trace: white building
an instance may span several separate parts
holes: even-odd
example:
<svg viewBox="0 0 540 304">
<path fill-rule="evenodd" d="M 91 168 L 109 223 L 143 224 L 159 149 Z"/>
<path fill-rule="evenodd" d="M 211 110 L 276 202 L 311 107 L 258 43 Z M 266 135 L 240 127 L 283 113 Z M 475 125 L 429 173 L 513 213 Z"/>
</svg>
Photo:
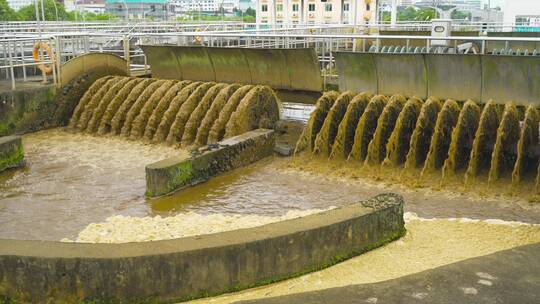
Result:
<svg viewBox="0 0 540 304">
<path fill-rule="evenodd" d="M 504 7 L 504 24 L 515 24 L 526 25 L 540 28 L 540 1 L 536 0 L 507 0 Z M 523 30 L 527 30 L 524 27 Z"/>
<path fill-rule="evenodd" d="M 282 24 L 328 24 L 332 23 L 355 24 L 361 24 L 374 23 L 376 15 L 376 0 L 273 0 L 258 0 L 256 17 L 257 23 Z"/>
<path fill-rule="evenodd" d="M 173 8 L 175 13 L 180 14 L 190 12 L 199 12 L 197 11 L 206 12 L 214 12 L 221 11 L 222 7 L 225 12 L 232 12 L 235 8 L 239 9 L 240 3 L 239 5 L 240 0 L 171 0 L 170 3 Z"/>
<path fill-rule="evenodd" d="M 454 6 L 462 10 L 467 10 L 482 9 L 482 0 L 434 0 L 418 0 L 416 1 L 406 1 L 408 2 L 413 2 L 413 5 L 421 7 L 445 6 L 446 5 L 450 6 Z"/>
<path fill-rule="evenodd" d="M 7 0 L 8 4 L 11 8 L 15 10 L 19 10 L 21 7 L 29 5 L 34 3 L 34 0 Z"/>
</svg>

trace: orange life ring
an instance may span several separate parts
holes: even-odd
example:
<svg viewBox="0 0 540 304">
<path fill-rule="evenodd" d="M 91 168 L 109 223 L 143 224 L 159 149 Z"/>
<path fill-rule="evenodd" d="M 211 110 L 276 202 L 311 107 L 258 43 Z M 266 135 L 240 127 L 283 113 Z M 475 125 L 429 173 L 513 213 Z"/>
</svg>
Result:
<svg viewBox="0 0 540 304">
<path fill-rule="evenodd" d="M 40 57 L 39 50 L 43 49 L 44 54 L 45 52 L 54 64 L 55 58 L 54 53 L 47 43 L 41 41 L 36 43 L 35 43 L 32 50 L 32 56 L 34 60 L 34 61 L 38 62 L 42 61 Z M 36 66 L 42 71 L 47 74 L 51 73 L 53 68 L 52 64 L 47 65 L 43 64 L 40 64 Z"/>
</svg>

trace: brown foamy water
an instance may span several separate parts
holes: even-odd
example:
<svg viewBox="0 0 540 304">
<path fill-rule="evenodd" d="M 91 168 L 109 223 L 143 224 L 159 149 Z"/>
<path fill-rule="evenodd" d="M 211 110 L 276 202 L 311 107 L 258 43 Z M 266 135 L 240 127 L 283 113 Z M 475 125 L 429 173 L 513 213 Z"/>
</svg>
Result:
<svg viewBox="0 0 540 304">
<path fill-rule="evenodd" d="M 137 216 L 143 216 L 150 212 L 150 207 L 146 204 L 144 195 L 145 187 L 144 165 L 176 154 L 185 152 L 164 146 L 146 145 L 140 142 L 130 141 L 116 137 L 96 137 L 80 134 L 74 134 L 58 129 L 53 129 L 23 136 L 23 142 L 27 165 L 24 169 L 8 171 L 0 174 L 0 238 L 35 239 L 57 240 L 73 235 L 90 223 L 103 220 L 109 216 L 118 214 Z"/>
<path fill-rule="evenodd" d="M 65 238 L 76 238 L 79 232 L 92 223 L 104 222 L 110 217 L 119 215 L 137 217 L 160 215 L 169 216 L 181 213 L 196 212 L 202 214 L 255 214 L 271 216 L 281 216 L 292 210 L 324 209 L 330 206 L 338 206 L 363 199 L 353 186 L 337 187 L 338 182 L 322 180 L 315 177 L 300 175 L 275 168 L 272 159 L 219 176 L 206 183 L 154 200 L 148 200 L 144 197 L 145 187 L 145 165 L 186 151 L 163 145 L 150 145 L 117 137 L 99 137 L 55 129 L 24 135 L 23 141 L 27 166 L 23 169 L 0 173 L 0 238 L 58 240 Z"/>
</svg>

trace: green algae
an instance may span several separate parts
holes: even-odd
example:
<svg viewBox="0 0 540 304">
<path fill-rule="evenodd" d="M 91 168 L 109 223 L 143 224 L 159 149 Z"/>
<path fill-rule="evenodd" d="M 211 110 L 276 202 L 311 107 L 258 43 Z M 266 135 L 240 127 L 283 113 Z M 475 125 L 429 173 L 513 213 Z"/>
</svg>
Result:
<svg viewBox="0 0 540 304">
<path fill-rule="evenodd" d="M 499 179 L 503 175 L 509 171 L 511 172 L 514 167 L 516 159 L 515 152 L 520 135 L 520 128 L 519 113 L 516 106 L 512 103 L 507 103 L 500 123 L 497 132 L 495 144 L 491 159 L 491 163 L 488 178 L 488 182 L 491 183 Z"/>
<path fill-rule="evenodd" d="M 22 144 L 17 147 L 18 148 L 13 150 L 8 153 L 0 153 L 0 172 L 1 172 L 8 169 L 15 168 L 22 166 L 24 163 L 24 152 Z"/>
<path fill-rule="evenodd" d="M 535 106 L 531 105 L 527 107 L 527 108 L 523 122 L 523 126 L 521 130 L 517 147 L 517 157 L 512 174 L 512 183 L 515 187 L 520 182 L 521 178 L 532 171 L 537 168 L 538 158 L 535 154 L 533 149 L 538 146 L 539 136 L 539 131 L 538 127 L 540 122 L 540 116 L 538 111 Z"/>
<path fill-rule="evenodd" d="M 397 119 L 395 127 L 391 134 L 386 147 L 386 156 L 383 162 L 383 165 L 388 166 L 397 166 L 403 164 L 405 161 L 407 153 L 410 147 L 410 140 L 414 131 L 419 114 L 423 104 L 421 100 L 415 97 L 411 97 L 404 106 Z"/>
<path fill-rule="evenodd" d="M 120 91 L 127 83 L 133 79 L 129 77 L 119 78 L 119 81 L 114 84 L 108 91 L 101 100 L 96 108 L 93 112 L 86 128 L 87 133 L 94 133 L 99 126 L 99 122 L 101 121 L 102 117 L 108 106 Z"/>
<path fill-rule="evenodd" d="M 168 92 L 170 88 L 178 82 L 171 80 L 167 80 L 160 85 L 152 94 L 145 103 L 136 117 L 133 121 L 130 136 L 133 139 L 135 139 L 143 136 L 150 116 L 151 116 L 154 110 L 167 92 Z"/>
<path fill-rule="evenodd" d="M 156 131 L 152 139 L 153 143 L 165 141 L 166 138 L 175 119 L 178 112 L 183 104 L 189 97 L 203 82 L 193 82 L 182 89 L 172 100 L 169 105 L 169 106 L 163 115 Z M 159 119 L 157 115 L 155 119 Z"/>
<path fill-rule="evenodd" d="M 100 90 L 106 82 L 112 78 L 111 76 L 107 76 L 98 79 L 93 83 L 85 93 L 75 108 L 71 118 L 68 125 L 71 128 L 75 128 L 80 117 L 86 106 L 91 100 L 98 90 Z"/>
<path fill-rule="evenodd" d="M 368 145 L 366 158 L 365 160 L 365 164 L 372 165 L 380 164 L 384 159 L 386 155 L 386 147 L 389 138 L 395 127 L 397 119 L 406 101 L 406 99 L 401 95 L 393 95 L 383 110 L 377 121 L 377 126 L 371 140 Z"/>
<path fill-rule="evenodd" d="M 442 180 L 445 181 L 449 177 L 455 175 L 458 170 L 466 169 L 468 165 L 475 135 L 478 127 L 481 110 L 479 106 L 472 100 L 465 101 L 465 103 L 459 115 L 456 126 L 452 132 L 450 145 L 448 153 L 448 157 L 445 161 L 443 167 L 443 175 Z"/>
<path fill-rule="evenodd" d="M 328 156 L 330 155 L 338 130 L 340 122 L 341 122 L 347 110 L 350 101 L 354 98 L 355 94 L 350 91 L 348 91 L 341 94 L 336 100 L 327 115 L 319 132 L 316 137 L 314 146 L 313 153 Z"/>
<path fill-rule="evenodd" d="M 338 127 L 338 130 L 332 147 L 332 151 L 330 155 L 331 159 L 337 158 L 346 159 L 351 151 L 354 140 L 355 131 L 359 120 L 366 108 L 371 96 L 367 93 L 360 93 L 353 98 L 348 105 L 346 112 Z"/>
<path fill-rule="evenodd" d="M 307 148 L 309 151 L 313 151 L 315 144 L 316 137 L 320 131 L 328 113 L 339 96 L 339 93 L 335 91 L 326 92 L 317 100 L 314 111 L 311 113 L 306 126 L 303 131 L 299 139 L 295 148 L 295 154 Z"/>
<path fill-rule="evenodd" d="M 453 130 L 457 123 L 460 112 L 460 107 L 456 101 L 449 99 L 444 104 L 438 115 L 430 145 L 424 166 L 421 173 L 423 175 L 428 172 L 433 172 L 438 169 L 439 169 L 444 165 L 444 161 L 447 159 Z"/>
<path fill-rule="evenodd" d="M 275 124 L 280 119 L 280 102 L 274 91 L 268 86 L 258 85 L 243 97 L 227 123 L 224 138 L 228 138 L 234 136 L 239 135 L 258 128 L 273 129 Z"/>
<path fill-rule="evenodd" d="M 206 114 L 219 93 L 227 84 L 220 83 L 210 88 L 197 106 L 191 114 L 186 124 L 184 132 L 182 136 L 181 143 L 183 147 L 190 145 L 194 142 L 198 130 Z"/>
<path fill-rule="evenodd" d="M 415 128 L 411 137 L 409 152 L 407 154 L 404 168 L 407 169 L 417 168 L 423 166 L 429 150 L 430 144 L 438 115 L 442 107 L 440 102 L 437 98 L 431 97 L 423 104 Z"/>
<path fill-rule="evenodd" d="M 382 113 L 384 108 L 387 103 L 387 98 L 382 95 L 377 95 L 372 97 L 365 110 L 358 122 L 355 133 L 354 140 L 348 159 L 351 160 L 364 161 L 368 152 L 368 146 L 376 130 L 378 119 Z"/>
<path fill-rule="evenodd" d="M 148 85 L 138 97 L 131 107 L 127 113 L 124 124 L 121 130 L 121 136 L 128 137 L 130 136 L 134 121 L 144 106 L 149 100 L 154 92 L 166 82 L 166 80 L 158 80 Z"/>
<path fill-rule="evenodd" d="M 535 189 L 537 194 L 540 194 L 540 161 L 539 164 L 537 168 L 537 174 L 535 180 Z"/>
<path fill-rule="evenodd" d="M 208 141 L 208 137 L 213 124 L 218 118 L 223 108 L 232 95 L 242 86 L 238 84 L 230 84 L 223 88 L 218 94 L 203 119 L 197 132 L 195 140 L 195 146 L 201 146 L 206 145 Z"/>
<path fill-rule="evenodd" d="M 77 122 L 75 128 L 79 130 L 85 130 L 88 123 L 95 109 L 104 96 L 114 84 L 121 80 L 119 77 L 113 77 L 104 83 L 102 87 L 97 90 L 97 91 L 86 105 Z"/>
<path fill-rule="evenodd" d="M 184 81 L 186 80 L 175 83 L 159 101 L 159 102 L 151 114 L 149 118 L 144 130 L 144 137 L 147 141 L 151 141 L 165 113 L 174 99 L 181 91 L 184 88 L 192 82 L 190 81 Z"/>
<path fill-rule="evenodd" d="M 255 86 L 251 85 L 244 85 L 236 90 L 230 97 L 225 104 L 219 114 L 218 118 L 214 122 L 209 132 L 207 143 L 215 143 L 223 139 L 226 130 L 226 126 L 231 116 L 238 106 L 241 101 Z"/>
<path fill-rule="evenodd" d="M 126 99 L 129 94 L 134 88 L 138 84 L 144 80 L 140 78 L 134 78 L 125 84 L 111 101 L 107 107 L 103 115 L 99 124 L 98 131 L 97 130 L 98 135 L 103 135 L 111 131 L 111 122 L 115 114 L 119 109 L 122 104 Z"/>
<path fill-rule="evenodd" d="M 125 123 L 126 117 L 129 111 L 138 98 L 146 89 L 150 85 L 156 81 L 155 79 L 145 79 L 137 84 L 129 93 L 118 109 L 118 110 L 114 115 L 111 121 L 111 125 L 110 129 L 112 134 L 119 134 L 122 128 Z"/>
<path fill-rule="evenodd" d="M 200 85 L 189 97 L 181 106 L 170 129 L 166 139 L 167 144 L 174 144 L 180 142 L 184 132 L 186 123 L 192 113 L 210 88 L 217 84 L 213 82 L 208 82 Z"/>
<path fill-rule="evenodd" d="M 493 101 L 489 101 L 484 107 L 479 122 L 478 128 L 475 135 L 468 167 L 465 176 L 465 184 L 470 185 L 473 183 L 476 176 L 490 166 L 491 156 L 496 140 L 497 131 L 500 119 L 498 105 Z"/>
</svg>

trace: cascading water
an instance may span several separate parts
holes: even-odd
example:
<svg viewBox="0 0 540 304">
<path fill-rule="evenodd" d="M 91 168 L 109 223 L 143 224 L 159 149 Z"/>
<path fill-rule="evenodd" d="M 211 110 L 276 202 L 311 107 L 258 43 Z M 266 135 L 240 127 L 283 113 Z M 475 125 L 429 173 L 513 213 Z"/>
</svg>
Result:
<svg viewBox="0 0 540 304">
<path fill-rule="evenodd" d="M 370 94 L 357 94 L 349 103 L 345 114 L 339 125 L 335 139 L 332 147 L 331 158 L 346 158 L 349 154 L 352 148 L 356 127 L 360 118 L 365 110 L 371 97 Z"/>
<path fill-rule="evenodd" d="M 378 119 L 387 103 L 387 98 L 381 95 L 377 95 L 372 98 L 368 104 L 358 123 L 351 152 L 348 158 L 354 160 L 364 161 L 367 155 L 369 144 L 376 130 Z"/>
<path fill-rule="evenodd" d="M 236 84 L 206 83 L 186 81 L 146 79 L 124 77 L 104 77 L 94 82 L 81 99 L 74 111 L 69 124 L 71 129 L 104 135 L 109 133 L 135 139 L 143 138 L 148 141 L 159 142 L 166 141 L 171 144 L 181 143 L 185 145 L 201 146 L 207 144 L 211 138 L 214 142 L 258 128 L 273 128 L 274 124 L 279 118 L 279 100 L 273 91 L 267 86 L 240 85 Z"/>
<path fill-rule="evenodd" d="M 332 150 L 332 146 L 335 140 L 340 123 L 345 115 L 350 101 L 354 98 L 355 94 L 351 92 L 345 92 L 340 95 L 336 100 L 333 105 L 326 117 L 320 131 L 317 135 L 315 141 L 314 153 L 329 156 Z"/>
<path fill-rule="evenodd" d="M 388 105 L 384 107 L 384 109 L 377 121 L 377 126 L 373 138 L 368 145 L 367 156 L 365 162 L 367 164 L 379 164 L 384 160 L 386 153 L 386 146 L 389 138 L 395 126 L 396 121 L 406 101 L 404 97 L 400 95 L 395 95 L 390 98 Z"/>
<path fill-rule="evenodd" d="M 410 140 L 415 127 L 416 122 L 422 106 L 422 101 L 419 99 L 414 97 L 409 99 L 398 116 L 395 127 L 388 141 L 386 157 L 382 164 L 386 166 L 397 166 L 403 164 L 407 153 L 410 147 Z"/>
<path fill-rule="evenodd" d="M 401 94 L 388 97 L 380 95 L 372 97 L 364 93 L 356 95 L 349 92 L 339 95 L 335 92 L 327 92 L 319 100 L 297 145 L 296 154 L 306 149 L 317 155 L 354 162 L 360 161 L 367 167 L 377 168 L 381 166 L 398 168 L 402 168 L 406 178 L 430 175 L 439 176 L 442 185 L 452 177 L 471 185 L 477 176 L 485 176 L 490 184 L 501 178 L 511 178 L 513 184 L 518 184 L 525 179 L 532 180 L 536 178 L 536 191 L 540 191 L 540 170 L 538 153 L 539 143 L 539 128 L 540 114 L 534 106 L 529 106 L 524 113 L 512 103 L 505 104 L 503 112 L 499 105 L 492 101 L 482 105 L 470 100 L 462 103 L 447 99 L 443 104 L 436 97 L 431 97 L 424 102 L 418 98 L 410 97 L 407 101 Z M 459 178 L 460 174 L 466 178 Z"/>
<path fill-rule="evenodd" d="M 472 100 L 468 100 L 464 105 L 462 110 L 460 111 L 456 127 L 453 129 L 451 137 L 451 144 L 448 153 L 448 157 L 445 161 L 443 168 L 443 182 L 450 177 L 455 175 L 457 171 L 465 169 L 469 161 L 474 138 L 479 122 L 481 110 L 479 106 Z"/>
<path fill-rule="evenodd" d="M 247 85 L 241 87 L 232 94 L 223 107 L 217 119 L 214 123 L 210 129 L 208 137 L 208 143 L 216 143 L 224 137 L 227 123 L 243 98 L 255 87 L 251 85 Z"/>
</svg>

